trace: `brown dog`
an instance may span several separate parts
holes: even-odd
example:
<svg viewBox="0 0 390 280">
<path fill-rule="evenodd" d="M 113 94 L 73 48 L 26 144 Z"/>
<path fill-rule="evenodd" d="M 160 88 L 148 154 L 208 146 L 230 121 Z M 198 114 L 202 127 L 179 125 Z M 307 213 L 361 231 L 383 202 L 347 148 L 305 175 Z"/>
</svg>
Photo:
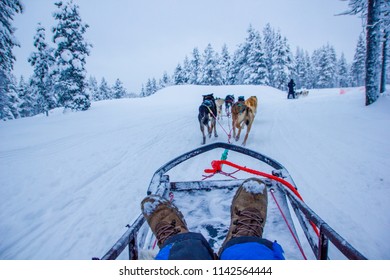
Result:
<svg viewBox="0 0 390 280">
<path fill-rule="evenodd" d="M 255 115 L 257 113 L 257 109 L 258 101 L 256 96 L 252 96 L 246 100 L 245 101 L 245 105 L 251 108 Z"/>
<path fill-rule="evenodd" d="M 237 142 L 240 137 L 241 131 L 244 125 L 248 126 L 247 127 L 246 134 L 242 145 L 245 146 L 252 125 L 257 111 L 257 96 L 252 96 L 245 101 L 239 101 L 235 103 L 232 107 L 232 116 L 233 136 Z M 239 130 L 236 136 L 236 128 Z"/>
</svg>

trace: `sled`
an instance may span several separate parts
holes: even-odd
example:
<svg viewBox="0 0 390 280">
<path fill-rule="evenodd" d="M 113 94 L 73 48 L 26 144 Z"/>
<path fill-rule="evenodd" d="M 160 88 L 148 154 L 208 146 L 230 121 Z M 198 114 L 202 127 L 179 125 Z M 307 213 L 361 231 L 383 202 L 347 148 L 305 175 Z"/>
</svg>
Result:
<svg viewBox="0 0 390 280">
<path fill-rule="evenodd" d="M 147 194 L 158 194 L 172 201 L 183 214 L 190 231 L 201 233 L 209 242 L 214 251 L 218 251 L 226 236 L 230 223 L 230 210 L 231 202 L 236 190 L 246 178 L 257 177 L 264 181 L 267 187 L 268 195 L 268 212 L 263 237 L 272 241 L 276 240 L 283 247 L 286 259 L 315 259 L 324 260 L 332 258 L 341 259 L 367 259 L 307 206 L 300 195 L 294 182 L 287 170 L 280 163 L 265 155 L 243 147 L 225 143 L 213 143 L 193 150 L 177 157 L 164 165 L 155 172 L 150 182 Z M 122 236 L 107 252 L 101 259 L 105 260 L 120 259 L 153 259 L 159 250 L 156 240 L 147 223 L 141 213 L 128 227 L 126 231 Z M 243 157 L 249 166 L 241 166 L 233 162 L 242 162 Z M 196 168 L 202 168 L 203 175 L 196 174 Z M 211 168 L 204 169 L 211 161 Z"/>
</svg>

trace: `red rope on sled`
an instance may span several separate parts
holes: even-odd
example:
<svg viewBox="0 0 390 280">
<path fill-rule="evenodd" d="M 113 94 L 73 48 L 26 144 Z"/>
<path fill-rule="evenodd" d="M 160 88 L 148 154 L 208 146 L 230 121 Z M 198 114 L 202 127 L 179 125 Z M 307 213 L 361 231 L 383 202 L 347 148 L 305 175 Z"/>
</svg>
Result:
<svg viewBox="0 0 390 280">
<path fill-rule="evenodd" d="M 222 170 L 222 165 L 227 165 L 240 170 L 256 175 L 268 178 L 276 181 L 279 182 L 285 186 L 289 189 L 302 201 L 303 201 L 303 199 L 299 193 L 293 185 L 285 180 L 279 177 L 266 173 L 245 167 L 238 165 L 226 160 L 215 160 L 211 162 L 212 169 L 205 169 L 204 172 L 207 173 L 220 173 Z M 310 222 L 310 223 L 315 233 L 319 236 L 319 232 L 318 229 L 315 224 L 311 221 Z"/>
<path fill-rule="evenodd" d="M 293 237 L 293 238 L 299 249 L 304 259 L 307 260 L 307 258 L 299 241 L 289 223 L 287 220 L 287 219 L 276 198 L 273 192 L 275 191 L 273 190 L 270 191 L 270 192 L 274 200 L 276 205 L 277 205 L 278 209 L 280 212 L 290 232 Z"/>
</svg>

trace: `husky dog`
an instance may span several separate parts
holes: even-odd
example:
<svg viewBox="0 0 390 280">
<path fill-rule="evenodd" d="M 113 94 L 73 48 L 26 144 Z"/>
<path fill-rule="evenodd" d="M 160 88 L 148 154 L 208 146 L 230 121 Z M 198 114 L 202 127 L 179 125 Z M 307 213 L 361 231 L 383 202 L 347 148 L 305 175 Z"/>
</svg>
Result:
<svg viewBox="0 0 390 280">
<path fill-rule="evenodd" d="M 234 103 L 235 100 L 234 95 L 227 95 L 225 99 L 225 108 L 226 114 L 229 118 L 231 114 L 231 108 Z"/>
<path fill-rule="evenodd" d="M 237 142 L 239 140 L 242 128 L 246 125 L 247 127 L 246 134 L 243 141 L 242 145 L 245 146 L 252 125 L 256 114 L 257 108 L 257 97 L 252 95 L 248 100 L 244 101 L 243 97 L 240 97 L 238 102 L 235 103 L 232 107 L 232 116 L 233 136 Z M 236 128 L 238 129 L 238 133 L 236 135 Z"/>
<path fill-rule="evenodd" d="M 203 101 L 199 108 L 198 120 L 200 125 L 200 129 L 202 133 L 202 145 L 206 143 L 205 127 L 207 127 L 207 130 L 209 138 L 211 137 L 213 130 L 215 135 L 213 136 L 218 137 L 216 129 L 217 108 L 213 94 L 209 94 L 207 95 L 203 95 Z"/>
<path fill-rule="evenodd" d="M 225 100 L 221 98 L 216 98 L 215 100 L 217 109 L 218 119 L 222 119 L 222 107 L 225 102 Z"/>
</svg>

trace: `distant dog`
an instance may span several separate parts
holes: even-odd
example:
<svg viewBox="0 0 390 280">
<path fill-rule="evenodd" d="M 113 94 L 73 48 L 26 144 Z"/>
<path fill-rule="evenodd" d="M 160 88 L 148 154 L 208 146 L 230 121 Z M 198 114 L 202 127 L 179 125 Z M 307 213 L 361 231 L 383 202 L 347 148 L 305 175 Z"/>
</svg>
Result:
<svg viewBox="0 0 390 280">
<path fill-rule="evenodd" d="M 221 98 L 216 98 L 215 100 L 217 109 L 218 119 L 222 119 L 222 107 L 225 102 L 225 100 Z"/>
<path fill-rule="evenodd" d="M 233 136 L 237 142 L 239 140 L 242 128 L 246 125 L 247 127 L 246 134 L 243 141 L 242 145 L 245 146 L 252 125 L 256 114 L 257 108 L 257 97 L 252 95 L 248 100 L 244 101 L 240 100 L 232 106 L 232 116 Z M 238 129 L 238 133 L 236 135 L 236 128 Z"/>
<path fill-rule="evenodd" d="M 209 94 L 207 95 L 203 95 L 203 102 L 199 107 L 198 122 L 199 120 L 200 129 L 202 133 L 202 145 L 206 143 L 205 126 L 207 130 L 209 138 L 211 137 L 213 130 L 215 135 L 213 136 L 218 137 L 216 129 L 217 108 L 213 94 Z"/>
<path fill-rule="evenodd" d="M 296 94 L 296 98 L 300 97 L 301 96 L 306 97 L 309 93 L 309 91 L 307 90 L 300 90 L 302 91 L 298 91 L 294 94 Z"/>
<path fill-rule="evenodd" d="M 231 108 L 234 103 L 235 100 L 234 95 L 227 95 L 225 99 L 225 108 L 226 114 L 229 118 L 231 114 Z"/>
</svg>

